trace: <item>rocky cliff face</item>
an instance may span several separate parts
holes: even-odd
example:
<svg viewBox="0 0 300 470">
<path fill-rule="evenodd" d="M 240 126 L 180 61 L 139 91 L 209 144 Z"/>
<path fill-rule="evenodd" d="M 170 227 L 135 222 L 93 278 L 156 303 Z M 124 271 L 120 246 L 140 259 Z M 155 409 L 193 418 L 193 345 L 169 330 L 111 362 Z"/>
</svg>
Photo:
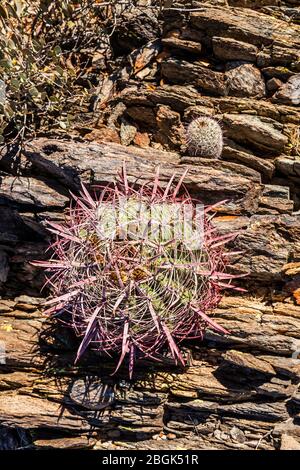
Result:
<svg viewBox="0 0 300 470">
<path fill-rule="evenodd" d="M 116 51 L 124 49 L 129 53 L 116 70 L 104 80 L 94 106 L 97 123 L 75 128 L 69 139 L 43 137 L 27 142 L 21 154 L 15 148 L 3 149 L 1 156 L 0 219 L 0 346 L 3 353 L 0 357 L 0 442 L 3 448 L 34 446 L 38 448 L 174 448 L 259 449 L 300 448 L 299 406 L 300 350 L 300 148 L 300 44 L 299 9 L 297 1 L 221 0 L 217 2 L 190 2 L 190 12 L 166 9 L 158 20 L 148 9 L 139 11 L 140 21 L 124 16 L 124 25 L 135 22 L 134 41 L 125 26 L 114 39 Z M 48 239 L 44 226 L 45 219 L 60 220 L 69 198 L 69 190 L 78 191 L 80 181 L 91 183 L 112 181 L 124 159 L 127 163 L 129 177 L 147 179 L 159 164 L 163 182 L 175 171 L 180 177 L 184 168 L 189 167 L 186 184 L 205 204 L 227 199 L 217 212 L 215 223 L 221 232 L 242 230 L 234 246 L 244 252 L 234 260 L 234 268 L 250 274 L 240 283 L 248 288 L 247 294 L 225 296 L 214 317 L 231 333 L 224 338 L 208 330 L 204 343 L 187 344 L 184 349 L 190 365 L 186 370 L 177 369 L 172 363 L 159 367 L 142 363 L 133 384 L 128 383 L 126 371 L 113 379 L 111 362 L 92 355 L 79 365 L 73 366 L 76 341 L 68 331 L 59 331 L 42 316 L 42 275 L 29 261 L 44 257 Z M 184 130 L 192 118 L 203 114 L 214 116 L 224 129 L 225 145 L 220 161 L 187 156 Z"/>
</svg>

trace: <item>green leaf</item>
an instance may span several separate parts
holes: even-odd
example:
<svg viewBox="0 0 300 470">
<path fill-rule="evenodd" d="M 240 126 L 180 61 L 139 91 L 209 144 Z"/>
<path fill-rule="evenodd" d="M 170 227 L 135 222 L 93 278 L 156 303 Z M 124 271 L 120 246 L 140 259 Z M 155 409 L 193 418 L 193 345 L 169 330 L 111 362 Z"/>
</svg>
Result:
<svg viewBox="0 0 300 470">
<path fill-rule="evenodd" d="M 60 56 L 62 54 L 62 50 L 61 50 L 60 46 L 57 45 L 53 50 L 53 51 L 56 56 Z"/>
<path fill-rule="evenodd" d="M 12 78 L 10 82 L 10 87 L 16 89 L 14 90 L 19 90 L 20 86 L 20 83 L 18 79 L 14 78 Z"/>
<path fill-rule="evenodd" d="M 61 75 L 64 75 L 64 69 L 62 67 L 58 66 L 57 65 L 55 70 Z"/>
<path fill-rule="evenodd" d="M 4 113 L 6 117 L 11 118 L 14 116 L 14 111 L 10 105 L 6 103 L 4 107 Z"/>
<path fill-rule="evenodd" d="M 19 73 L 18 78 L 19 76 L 19 80 L 21 83 L 25 83 L 27 80 L 27 76 L 24 72 L 20 72 L 22 73 Z"/>
<path fill-rule="evenodd" d="M 35 86 L 33 86 L 28 90 L 30 94 L 32 97 L 36 97 L 39 96 L 40 92 L 38 90 Z"/>
<path fill-rule="evenodd" d="M 33 47 L 36 52 L 40 51 L 42 48 L 42 46 L 40 42 L 34 39 L 33 38 L 31 42 Z"/>
<path fill-rule="evenodd" d="M 8 39 L 7 42 L 7 47 L 10 49 L 16 49 L 16 46 L 13 40 L 12 39 Z"/>
<path fill-rule="evenodd" d="M 9 59 L 3 59 L 1 60 L 0 61 L 0 67 L 7 70 L 8 68 L 9 70 L 12 66 L 11 60 Z"/>
</svg>

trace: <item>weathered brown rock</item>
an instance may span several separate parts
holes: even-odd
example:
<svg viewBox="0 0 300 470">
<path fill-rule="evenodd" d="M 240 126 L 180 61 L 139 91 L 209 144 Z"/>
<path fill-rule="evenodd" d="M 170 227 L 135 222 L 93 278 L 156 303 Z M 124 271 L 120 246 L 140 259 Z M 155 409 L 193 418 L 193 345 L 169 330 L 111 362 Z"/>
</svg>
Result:
<svg viewBox="0 0 300 470">
<path fill-rule="evenodd" d="M 56 179 L 71 189 L 79 188 L 79 179 L 89 184 L 92 179 L 94 183 L 113 180 L 122 165 L 122 161 L 126 161 L 128 175 L 133 178 L 139 177 L 141 181 L 148 180 L 157 165 L 161 168 L 161 181 L 164 185 L 174 172 L 180 175 L 185 168 L 180 163 L 179 155 L 152 149 L 140 149 L 132 147 L 126 147 L 116 144 L 85 144 L 74 142 L 49 140 L 40 138 L 29 143 L 25 151 L 27 157 L 36 172 Z M 235 212 L 255 211 L 258 193 L 262 192 L 258 184 L 254 184 L 253 178 L 239 176 L 237 172 L 232 173 L 227 169 L 217 169 L 210 167 L 206 167 L 205 172 L 197 170 L 193 165 L 188 165 L 189 171 L 186 181 L 187 186 L 204 201 L 211 199 L 219 200 L 229 198 L 228 210 Z"/>
<path fill-rule="evenodd" d="M 213 51 L 215 56 L 219 59 L 223 61 L 232 60 L 256 61 L 256 57 L 258 52 L 258 48 L 254 45 L 239 41 L 234 39 L 221 37 L 213 37 L 212 42 Z"/>
<path fill-rule="evenodd" d="M 283 155 L 275 159 L 275 161 L 276 167 L 284 174 L 291 177 L 295 177 L 300 178 L 300 160 L 297 158 L 289 156 Z"/>
<path fill-rule="evenodd" d="M 283 151 L 285 146 L 288 142 L 288 138 L 279 130 L 276 121 L 268 120 L 267 119 L 263 120 L 257 117 L 245 114 L 240 115 L 232 114 L 224 114 L 223 121 L 226 131 L 226 135 L 230 138 L 238 142 L 244 143 L 245 142 L 256 148 L 271 152 L 279 153 Z"/>
<path fill-rule="evenodd" d="M 277 91 L 279 87 L 280 88 L 283 84 L 282 81 L 277 78 L 273 77 L 271 79 L 267 81 L 266 86 L 268 91 L 271 92 Z"/>
<path fill-rule="evenodd" d="M 136 135 L 137 130 L 136 127 L 125 120 L 122 120 L 120 131 L 120 137 L 122 146 L 123 145 L 130 145 L 133 141 Z"/>
<path fill-rule="evenodd" d="M 9 270 L 8 258 L 7 254 L 4 250 L 0 250 L 0 283 L 4 283 L 6 282 Z"/>
<path fill-rule="evenodd" d="M 2 178 L 0 185 L 0 204 L 8 203 L 8 205 L 17 206 L 33 207 L 37 210 L 39 209 L 64 207 L 68 200 L 67 192 L 54 181 L 31 178 L 7 176 Z"/>
<path fill-rule="evenodd" d="M 201 98 L 199 93 L 193 86 L 173 85 L 172 86 L 165 84 L 164 85 L 153 90 L 143 89 L 126 90 L 121 94 L 122 99 L 129 107 L 134 106 L 138 108 L 141 106 L 147 106 L 151 108 L 155 107 L 157 104 L 168 105 L 174 110 L 180 112 L 184 111 L 188 107 L 192 105 L 196 105 L 198 100 Z"/>
<path fill-rule="evenodd" d="M 197 87 L 202 91 L 208 92 L 217 95 L 224 95 L 226 91 L 224 75 L 223 73 L 217 72 L 205 67 L 199 63 L 196 62 L 192 63 L 177 59 L 171 58 L 165 60 L 162 64 L 162 76 L 172 83 L 183 83 L 187 81 Z"/>
<path fill-rule="evenodd" d="M 132 106 L 127 108 L 126 113 L 130 118 L 136 121 L 143 126 L 147 127 L 149 129 L 155 128 L 156 124 L 156 117 L 154 112 L 151 108 L 142 106 Z"/>
<path fill-rule="evenodd" d="M 281 80 L 284 81 L 288 80 L 288 79 L 295 74 L 292 71 L 285 67 L 281 66 L 272 66 L 270 67 L 266 67 L 262 69 L 262 73 L 267 77 L 265 78 L 276 78 Z"/>
<path fill-rule="evenodd" d="M 89 426 L 79 416 L 73 415 L 69 412 L 65 412 L 62 418 L 58 420 L 60 404 L 39 398 L 36 398 L 25 395 L 21 397 L 17 395 L 13 396 L 6 393 L 1 393 L 0 404 L 1 424 L 5 426 L 15 426 L 16 424 L 22 428 L 32 429 L 43 428 L 54 431 L 55 429 L 65 431 L 76 431 L 79 427 L 83 432 L 89 430 Z"/>
<path fill-rule="evenodd" d="M 35 240 L 38 236 L 38 230 L 36 233 L 35 229 L 26 216 L 20 214 L 17 210 L 12 208 L 5 205 L 0 205 L 0 242 L 3 244 L 15 245 L 14 244 L 21 240 Z"/>
<path fill-rule="evenodd" d="M 137 132 L 135 136 L 134 142 L 138 147 L 147 148 L 150 146 L 150 141 L 149 134 L 145 132 L 143 133 Z"/>
<path fill-rule="evenodd" d="M 267 15 L 248 9 L 237 8 L 211 7 L 204 5 L 200 12 L 191 13 L 191 24 L 209 37 L 214 37 L 220 30 L 225 32 L 224 36 L 248 43 L 258 46 L 269 45 L 274 41 L 279 45 L 288 49 L 287 45 L 293 48 L 298 48 L 300 43 L 299 36 L 299 27 L 295 25 L 289 25 L 285 22 L 280 20 L 276 20 Z"/>
<path fill-rule="evenodd" d="M 265 96 L 265 83 L 263 79 L 259 70 L 251 64 L 231 63 L 227 68 L 225 75 L 226 87 L 229 95 L 245 97 L 254 97 L 261 98 Z"/>
<path fill-rule="evenodd" d="M 235 7 L 260 8 L 263 6 L 274 5 L 278 5 L 281 3 L 280 0 L 228 0 L 228 4 L 233 6 Z"/>
<path fill-rule="evenodd" d="M 147 43 L 156 39 L 159 33 L 159 27 L 157 15 L 153 14 L 153 10 L 150 8 L 140 8 L 143 7 L 148 7 L 147 3 L 143 5 L 142 2 L 136 2 L 136 8 L 127 8 L 123 9 L 122 6 L 117 12 L 119 21 L 113 32 L 112 39 L 113 49 L 117 52 L 120 50 L 127 52 L 133 51 Z"/>
<path fill-rule="evenodd" d="M 90 130 L 86 133 L 84 133 L 84 139 L 89 141 L 98 142 L 96 143 L 111 142 L 120 143 L 120 138 L 118 133 L 113 129 L 106 126 L 99 126 L 99 128 L 97 128 Z"/>
<path fill-rule="evenodd" d="M 252 168 L 269 179 L 274 175 L 275 165 L 272 160 L 267 159 L 258 157 L 253 153 L 229 139 L 227 139 L 223 149 L 222 158 L 231 161 L 241 163 L 247 167 Z"/>
<path fill-rule="evenodd" d="M 300 74 L 296 74 L 288 79 L 286 83 L 281 86 L 273 98 L 274 101 L 279 102 L 283 104 L 294 105 L 300 105 Z"/>
<path fill-rule="evenodd" d="M 181 39 L 175 36 L 171 36 L 173 37 L 167 37 L 162 39 L 162 44 L 167 47 L 171 49 L 175 49 L 199 55 L 201 53 L 202 49 L 201 43 Z"/>
<path fill-rule="evenodd" d="M 158 130 L 154 137 L 156 141 L 162 144 L 167 148 L 177 150 L 181 147 L 185 140 L 185 131 L 180 118 L 180 114 L 172 110 L 166 106 L 159 106 L 156 116 Z"/>
<path fill-rule="evenodd" d="M 288 214 L 293 212 L 294 206 L 294 202 L 290 198 L 290 191 L 289 187 L 280 186 L 272 185 L 265 185 L 262 194 L 260 198 L 260 206 L 259 214 L 267 213 L 265 214 L 272 213 L 276 214 L 277 213 Z"/>
<path fill-rule="evenodd" d="M 291 436 L 284 434 L 283 433 L 281 440 L 281 445 L 280 450 L 300 450 L 300 444 L 296 439 Z"/>
</svg>

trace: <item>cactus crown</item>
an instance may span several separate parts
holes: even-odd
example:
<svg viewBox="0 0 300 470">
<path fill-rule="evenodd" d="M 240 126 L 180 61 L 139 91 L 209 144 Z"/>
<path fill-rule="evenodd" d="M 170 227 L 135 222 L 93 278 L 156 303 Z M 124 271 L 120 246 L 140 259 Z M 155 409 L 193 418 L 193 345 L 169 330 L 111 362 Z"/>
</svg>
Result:
<svg viewBox="0 0 300 470">
<path fill-rule="evenodd" d="M 196 203 L 186 190 L 179 196 L 185 174 L 174 185 L 174 175 L 163 189 L 160 184 L 158 171 L 154 180 L 138 188 L 129 184 L 125 166 L 116 183 L 105 187 L 96 187 L 93 198 L 84 186 L 79 198 L 73 195 L 75 202 L 69 209 L 65 223 L 59 224 L 49 222 L 49 230 L 57 237 L 51 247 L 54 255 L 47 261 L 37 261 L 35 265 L 46 268 L 48 281 L 53 293 L 45 313 L 63 318 L 81 340 L 76 360 L 80 358 L 88 347 L 108 355 L 119 354 L 116 371 L 126 356 L 129 356 L 129 368 L 131 376 L 135 359 L 142 357 L 161 360 L 161 351 L 166 345 L 176 363 L 185 363 L 178 344 L 188 338 L 202 338 L 207 326 L 223 333 L 227 332 L 209 317 L 209 313 L 217 306 L 221 298 L 222 288 L 231 287 L 231 279 L 236 276 L 225 273 L 228 257 L 222 246 L 237 234 L 218 235 L 210 222 L 212 207 L 207 207 L 200 213 L 202 233 L 192 228 L 197 220 Z M 192 223 L 187 226 L 185 239 L 179 235 L 178 216 L 188 212 Z M 172 218 L 174 207 L 177 219 Z M 115 220 L 116 213 L 119 217 L 116 225 Z"/>
<path fill-rule="evenodd" d="M 191 121 L 187 128 L 187 138 L 188 150 L 191 155 L 207 158 L 213 158 L 217 159 L 221 157 L 223 146 L 223 136 L 221 127 L 215 119 L 207 116 L 201 116 Z"/>
</svg>

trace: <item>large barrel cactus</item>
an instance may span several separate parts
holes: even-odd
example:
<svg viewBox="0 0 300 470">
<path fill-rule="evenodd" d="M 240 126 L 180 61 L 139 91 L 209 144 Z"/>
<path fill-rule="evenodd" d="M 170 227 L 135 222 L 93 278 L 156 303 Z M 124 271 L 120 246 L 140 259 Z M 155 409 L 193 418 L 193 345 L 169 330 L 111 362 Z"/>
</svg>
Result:
<svg viewBox="0 0 300 470">
<path fill-rule="evenodd" d="M 38 261 L 36 265 L 46 268 L 48 281 L 52 294 L 45 313 L 60 318 L 72 328 L 81 341 L 77 354 L 77 361 L 89 347 L 109 356 L 118 355 L 116 371 L 127 355 L 131 376 L 135 360 L 141 357 L 162 360 L 162 351 L 169 350 L 176 363 L 185 363 L 178 344 L 187 339 L 203 338 L 206 326 L 224 334 L 227 332 L 209 316 L 219 303 L 223 288 L 232 287 L 231 280 L 234 276 L 226 272 L 231 253 L 225 251 L 224 244 L 234 238 L 235 234 L 219 235 L 211 223 L 213 207 L 204 207 L 193 199 L 183 186 L 184 174 L 175 185 L 175 174 L 163 188 L 159 181 L 159 172 L 149 183 L 138 186 L 129 184 L 125 166 L 113 186 L 96 187 L 93 196 L 84 186 L 80 197 L 72 196 L 74 200 L 67 212 L 64 224 L 49 223 L 50 229 L 56 236 L 51 248 L 52 256 L 48 261 Z"/>
</svg>

